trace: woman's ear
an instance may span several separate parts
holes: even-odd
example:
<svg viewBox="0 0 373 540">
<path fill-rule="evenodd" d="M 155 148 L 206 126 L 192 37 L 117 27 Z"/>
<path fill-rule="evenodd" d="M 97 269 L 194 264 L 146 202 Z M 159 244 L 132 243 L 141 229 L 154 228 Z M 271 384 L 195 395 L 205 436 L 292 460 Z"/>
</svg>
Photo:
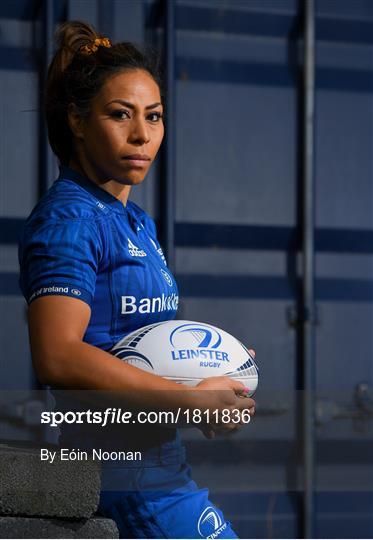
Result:
<svg viewBox="0 0 373 540">
<path fill-rule="evenodd" d="M 80 139 L 84 139 L 84 120 L 82 116 L 78 114 L 78 111 L 75 103 L 70 103 L 68 106 L 68 124 L 72 133 L 75 137 Z"/>
</svg>

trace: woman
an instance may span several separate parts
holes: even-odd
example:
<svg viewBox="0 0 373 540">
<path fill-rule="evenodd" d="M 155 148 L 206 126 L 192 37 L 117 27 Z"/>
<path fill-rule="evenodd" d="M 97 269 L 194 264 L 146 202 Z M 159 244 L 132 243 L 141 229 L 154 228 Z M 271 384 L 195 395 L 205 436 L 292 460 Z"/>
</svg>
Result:
<svg viewBox="0 0 373 540">
<path fill-rule="evenodd" d="M 80 22 L 69 22 L 61 26 L 57 35 L 59 47 L 49 68 L 46 101 L 46 112 L 50 144 L 61 164 L 60 176 L 29 216 L 20 245 L 21 287 L 29 305 L 29 328 L 33 362 L 40 381 L 55 388 L 98 390 L 117 393 L 128 408 L 152 410 L 203 409 L 248 409 L 254 415 L 254 401 L 246 396 L 243 385 L 226 377 L 215 377 L 204 380 L 193 389 L 143 371 L 112 356 L 108 351 L 126 334 L 145 325 L 174 318 L 177 310 L 178 290 L 158 244 L 154 223 L 144 211 L 128 200 L 131 187 L 142 182 L 156 156 L 164 134 L 161 88 L 156 63 L 128 43 L 112 44 L 88 25 Z M 212 533 L 221 538 L 237 537 L 220 512 L 208 499 L 207 490 L 200 490 L 191 479 L 177 431 L 171 428 L 121 428 L 116 431 L 118 446 L 144 450 L 142 461 L 131 465 L 106 464 L 102 473 L 102 491 L 99 511 L 117 522 L 121 537 L 207 537 Z M 207 438 L 237 430 L 236 424 L 212 423 L 198 426 Z M 142 299 L 167 296 L 162 309 L 152 311 L 140 309 Z M 64 446 L 72 439 L 72 430 L 63 430 Z"/>
</svg>

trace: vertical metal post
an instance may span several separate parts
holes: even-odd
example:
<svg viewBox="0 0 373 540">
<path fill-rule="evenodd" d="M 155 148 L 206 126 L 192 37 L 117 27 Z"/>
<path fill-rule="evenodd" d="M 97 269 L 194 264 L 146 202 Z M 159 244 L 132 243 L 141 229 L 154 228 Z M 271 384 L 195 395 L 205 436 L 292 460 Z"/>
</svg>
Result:
<svg viewBox="0 0 373 540">
<path fill-rule="evenodd" d="M 50 182 L 54 179 L 56 164 L 53 154 L 49 146 L 44 111 L 44 101 L 46 84 L 47 70 L 53 54 L 54 15 L 54 4 L 53 0 L 44 0 L 42 4 L 42 37 L 41 60 L 41 64 L 39 84 L 40 90 L 39 108 L 40 112 L 39 119 L 39 142 L 40 148 L 39 152 L 40 160 L 40 174 L 39 195 L 41 196 L 48 189 Z"/>
<path fill-rule="evenodd" d="M 163 225 L 163 241 L 169 268 L 175 270 L 174 230 L 175 214 L 175 138 L 176 134 L 175 105 L 175 0 L 165 0 L 164 52 L 164 56 L 166 72 L 166 98 L 165 100 L 167 121 L 164 145 L 164 171 L 163 188 L 161 210 L 162 213 L 161 218 Z"/>
<path fill-rule="evenodd" d="M 315 77 L 315 5 L 314 0 L 305 0 L 304 21 L 304 128 L 303 138 L 304 142 L 303 163 L 304 200 L 303 205 L 304 216 L 303 227 L 303 253 L 304 263 L 303 296 L 304 303 L 303 352 L 304 366 L 303 405 L 304 420 L 303 424 L 304 468 L 304 538 L 315 538 L 314 497 L 314 417 L 315 391 L 315 320 L 314 297 L 314 276 L 315 272 L 314 251 L 314 209 L 315 205 L 314 166 L 314 127 Z"/>
<path fill-rule="evenodd" d="M 113 31 L 113 21 L 115 20 L 114 9 L 114 4 L 112 0 L 99 0 L 98 5 L 98 13 L 99 29 L 103 34 L 108 35 L 112 35 Z M 126 40 L 128 39 L 126 36 Z"/>
</svg>

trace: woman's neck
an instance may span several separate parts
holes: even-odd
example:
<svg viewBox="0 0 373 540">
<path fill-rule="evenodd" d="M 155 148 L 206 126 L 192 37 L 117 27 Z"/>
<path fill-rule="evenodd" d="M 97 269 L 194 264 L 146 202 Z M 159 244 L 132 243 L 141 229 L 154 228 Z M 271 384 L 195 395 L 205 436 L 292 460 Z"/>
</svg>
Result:
<svg viewBox="0 0 373 540">
<path fill-rule="evenodd" d="M 100 175 L 88 164 L 83 164 L 78 161 L 74 159 L 71 159 L 68 165 L 69 167 L 88 179 L 113 196 L 122 202 L 125 207 L 131 190 L 131 186 L 122 184 L 114 180 L 100 178 Z"/>
</svg>

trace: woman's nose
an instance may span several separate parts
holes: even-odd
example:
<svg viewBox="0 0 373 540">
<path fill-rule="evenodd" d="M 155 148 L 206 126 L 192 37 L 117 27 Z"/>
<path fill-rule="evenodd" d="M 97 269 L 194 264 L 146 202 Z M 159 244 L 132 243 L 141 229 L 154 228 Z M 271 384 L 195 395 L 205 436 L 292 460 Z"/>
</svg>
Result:
<svg viewBox="0 0 373 540">
<path fill-rule="evenodd" d="M 134 119 L 131 125 L 130 138 L 129 136 L 130 142 L 141 145 L 149 142 L 150 139 L 147 125 L 145 120 L 141 119 Z"/>
</svg>

